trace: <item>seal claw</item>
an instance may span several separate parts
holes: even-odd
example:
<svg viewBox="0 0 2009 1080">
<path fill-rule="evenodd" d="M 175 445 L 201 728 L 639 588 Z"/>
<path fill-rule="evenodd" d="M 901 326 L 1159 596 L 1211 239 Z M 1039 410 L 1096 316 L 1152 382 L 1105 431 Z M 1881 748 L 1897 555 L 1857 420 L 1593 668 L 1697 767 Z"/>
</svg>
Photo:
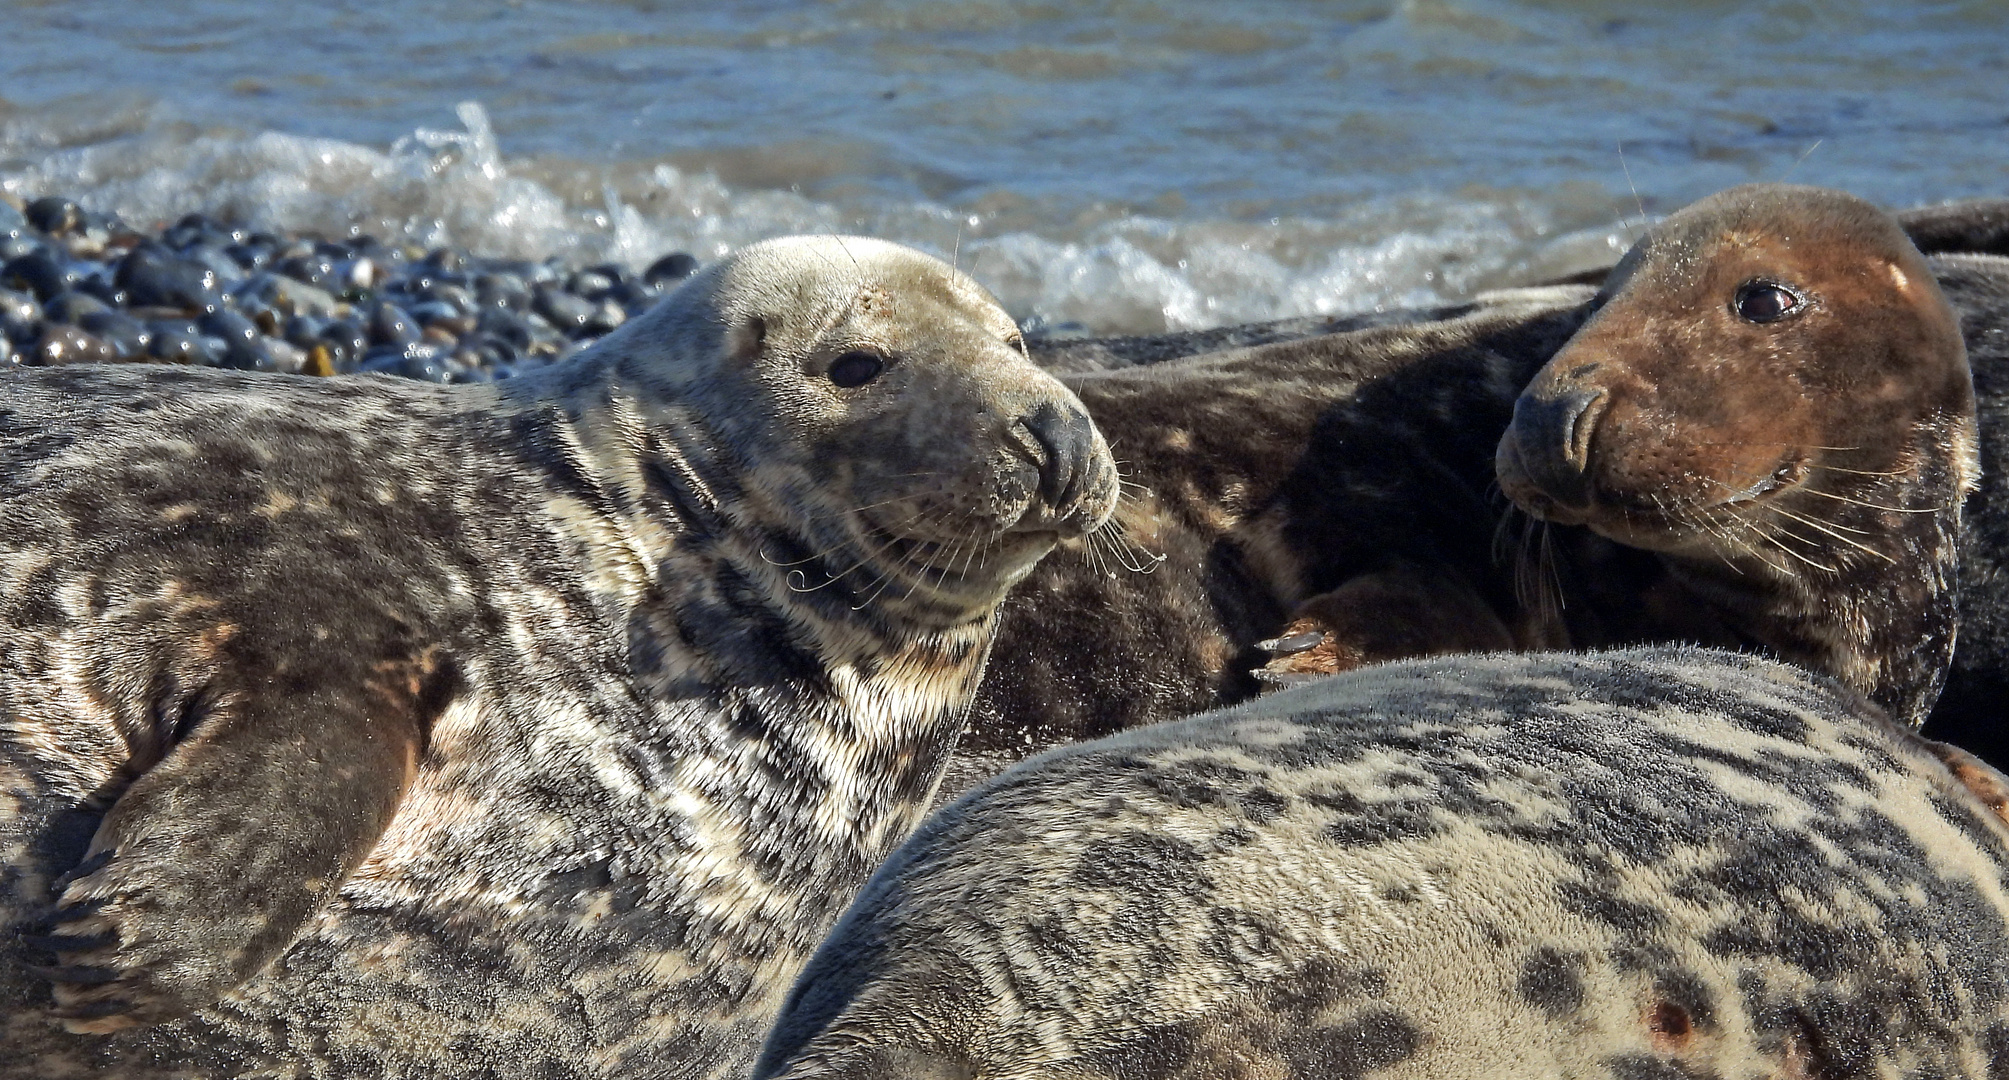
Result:
<svg viewBox="0 0 2009 1080">
<path fill-rule="evenodd" d="M 1258 648 L 1274 654 L 1287 655 L 1303 652 L 1313 648 L 1325 641 L 1327 635 L 1324 631 L 1310 630 L 1270 639 L 1256 643 Z"/>
</svg>

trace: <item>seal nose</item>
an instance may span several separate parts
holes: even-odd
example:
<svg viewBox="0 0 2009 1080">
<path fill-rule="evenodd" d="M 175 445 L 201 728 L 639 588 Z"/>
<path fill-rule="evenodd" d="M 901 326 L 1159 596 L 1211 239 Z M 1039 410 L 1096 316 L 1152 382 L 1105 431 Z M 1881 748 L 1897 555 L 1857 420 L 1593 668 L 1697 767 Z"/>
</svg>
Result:
<svg viewBox="0 0 2009 1080">
<path fill-rule="evenodd" d="M 1501 464 L 1519 469 L 1521 476 L 1514 478 L 1532 487 L 1537 502 L 1575 510 L 1588 509 L 1592 497 L 1588 475 L 1590 444 L 1597 423 L 1604 411 L 1609 397 L 1604 390 L 1571 389 L 1551 396 L 1525 392 L 1516 402 L 1508 435 L 1501 448 Z M 1510 490 L 1509 495 L 1521 501 L 1521 493 Z M 1547 505 L 1529 509 L 1548 509 Z"/>
<path fill-rule="evenodd" d="M 1088 479 L 1094 457 L 1095 427 L 1086 412 L 1045 401 L 1019 421 L 1044 451 L 1044 460 L 1040 466 L 1040 493 L 1050 509 L 1058 512 L 1079 497 Z"/>
</svg>

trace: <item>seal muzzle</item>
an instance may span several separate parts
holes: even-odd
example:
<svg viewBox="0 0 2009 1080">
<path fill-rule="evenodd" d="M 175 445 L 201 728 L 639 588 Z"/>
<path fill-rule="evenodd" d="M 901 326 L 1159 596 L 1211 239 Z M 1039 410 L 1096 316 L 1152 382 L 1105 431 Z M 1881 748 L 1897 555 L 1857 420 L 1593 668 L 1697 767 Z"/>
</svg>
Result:
<svg viewBox="0 0 2009 1080">
<path fill-rule="evenodd" d="M 1588 473 L 1591 440 L 1609 397 L 1604 391 L 1578 388 L 1546 393 L 1532 387 L 1516 401 L 1512 422 L 1498 449 L 1496 466 L 1501 486 L 1511 499 L 1548 520 L 1566 520 L 1591 508 L 1592 487 Z"/>
<path fill-rule="evenodd" d="M 1039 464 L 1041 496 L 1057 517 L 1064 517 L 1083 495 L 1085 487 L 1099 470 L 1094 426 L 1086 412 L 1044 401 L 1019 422 L 1031 435 L 1043 452 L 1043 460 Z"/>
</svg>

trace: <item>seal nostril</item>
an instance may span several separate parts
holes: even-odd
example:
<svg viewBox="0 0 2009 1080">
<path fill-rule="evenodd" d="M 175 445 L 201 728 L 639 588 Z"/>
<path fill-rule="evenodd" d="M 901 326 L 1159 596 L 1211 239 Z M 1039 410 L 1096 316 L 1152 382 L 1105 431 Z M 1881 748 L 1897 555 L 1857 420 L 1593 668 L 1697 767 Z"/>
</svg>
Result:
<svg viewBox="0 0 2009 1080">
<path fill-rule="evenodd" d="M 1579 472 L 1587 472 L 1589 465 L 1589 452 L 1590 442 L 1597 423 L 1606 407 L 1608 396 L 1604 391 L 1595 391 L 1586 396 L 1579 394 L 1570 397 L 1577 401 L 1575 414 L 1568 422 L 1568 440 L 1565 452 L 1566 459 Z"/>
<path fill-rule="evenodd" d="M 1520 468 L 1528 481 L 1557 506 L 1580 508 L 1590 505 L 1589 479 L 1591 443 L 1609 398 L 1604 391 L 1571 390 L 1550 396 L 1527 392 L 1516 402 L 1510 430 Z"/>
<path fill-rule="evenodd" d="M 1089 416 L 1077 409 L 1065 408 L 1047 401 L 1019 421 L 1043 448 L 1045 459 L 1040 465 L 1041 478 L 1040 493 L 1050 508 L 1057 510 L 1069 504 L 1078 496 L 1091 460 L 1095 430 Z"/>
</svg>

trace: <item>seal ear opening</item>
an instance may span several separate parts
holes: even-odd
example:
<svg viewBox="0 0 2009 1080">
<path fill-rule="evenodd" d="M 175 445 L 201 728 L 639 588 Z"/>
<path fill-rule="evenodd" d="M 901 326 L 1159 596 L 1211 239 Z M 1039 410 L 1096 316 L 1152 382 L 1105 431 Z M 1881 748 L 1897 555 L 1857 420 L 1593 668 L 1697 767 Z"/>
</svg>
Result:
<svg viewBox="0 0 2009 1080">
<path fill-rule="evenodd" d="M 767 333 L 767 322 L 759 316 L 750 316 L 745 322 L 734 327 L 728 334 L 728 353 L 734 360 L 747 361 L 758 357 Z"/>
</svg>

